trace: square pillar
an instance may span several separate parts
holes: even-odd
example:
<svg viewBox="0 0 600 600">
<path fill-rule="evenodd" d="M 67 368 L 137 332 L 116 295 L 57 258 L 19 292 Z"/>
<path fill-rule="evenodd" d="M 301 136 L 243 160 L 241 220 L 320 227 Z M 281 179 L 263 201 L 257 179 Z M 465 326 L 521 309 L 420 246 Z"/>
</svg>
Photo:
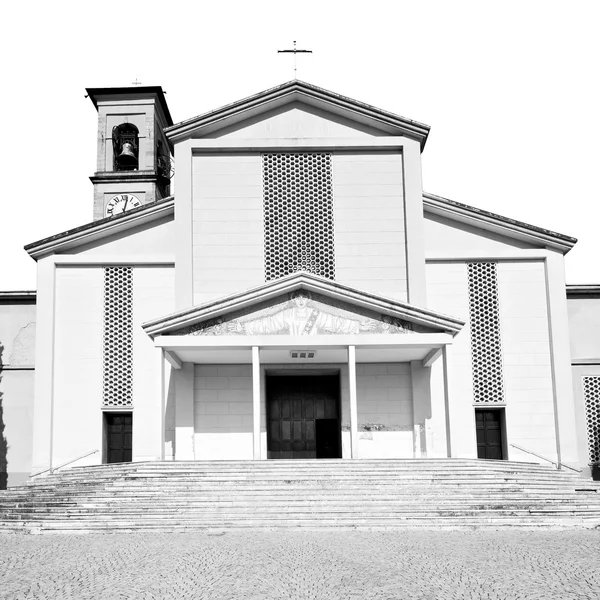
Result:
<svg viewBox="0 0 600 600">
<path fill-rule="evenodd" d="M 356 351 L 355 346 L 348 346 L 349 387 L 350 413 L 350 427 L 351 449 L 351 458 L 354 459 L 358 458 L 358 441 L 357 418 L 357 397 L 356 374 Z"/>
<path fill-rule="evenodd" d="M 253 411 L 253 460 L 261 460 L 261 448 L 260 425 L 261 416 L 260 412 L 261 398 L 261 384 L 260 361 L 259 346 L 252 346 L 252 361 Z"/>
<path fill-rule="evenodd" d="M 159 367 L 160 410 L 160 417 L 159 421 L 160 425 L 160 434 L 159 438 L 160 442 L 160 448 L 159 459 L 164 462 L 165 458 L 165 427 L 166 397 L 168 393 L 166 383 L 166 367 L 165 352 L 163 348 L 157 348 Z"/>
<path fill-rule="evenodd" d="M 427 458 L 427 444 L 425 428 L 426 419 L 431 413 L 431 390 L 430 385 L 431 371 L 430 367 L 423 366 L 423 360 L 410 361 L 411 373 L 412 399 L 413 415 L 413 458 Z"/>
<path fill-rule="evenodd" d="M 442 352 L 443 362 L 444 399 L 445 413 L 446 439 L 447 456 L 448 458 L 452 457 L 451 435 L 450 418 L 450 401 L 451 379 L 451 362 L 447 345 L 445 345 Z"/>
<path fill-rule="evenodd" d="M 194 363 L 183 363 L 181 369 L 175 371 L 176 404 L 175 419 L 175 460 L 195 460 L 194 447 Z"/>
</svg>

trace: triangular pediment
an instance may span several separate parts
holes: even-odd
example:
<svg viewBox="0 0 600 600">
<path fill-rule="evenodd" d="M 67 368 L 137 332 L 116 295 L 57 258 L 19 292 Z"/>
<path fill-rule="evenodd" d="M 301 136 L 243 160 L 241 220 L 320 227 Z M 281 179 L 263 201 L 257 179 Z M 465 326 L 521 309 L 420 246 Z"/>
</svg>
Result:
<svg viewBox="0 0 600 600">
<path fill-rule="evenodd" d="M 210 131 L 200 131 L 193 137 L 200 137 L 220 139 L 249 139 L 264 138 L 275 139 L 298 138 L 350 138 L 382 136 L 387 134 L 380 129 L 357 121 L 346 116 L 336 114 L 321 106 L 316 106 L 306 103 L 301 96 L 299 99 L 257 114 L 241 121 Z"/>
<path fill-rule="evenodd" d="M 165 132 L 172 143 L 189 138 L 216 137 L 244 133 L 253 137 L 258 134 L 263 138 L 292 137 L 349 137 L 351 133 L 355 135 L 381 135 L 404 136 L 417 140 L 424 146 L 429 130 L 429 126 L 301 81 L 295 80 L 166 128 Z"/>
<path fill-rule="evenodd" d="M 447 333 L 456 334 L 462 327 L 463 321 L 402 302 L 374 295 L 307 273 L 296 273 L 245 292 L 199 306 L 144 324 L 144 330 L 150 335 L 192 335 L 215 336 L 274 335 L 345 335 L 376 334 L 395 335 L 411 333 Z"/>
</svg>

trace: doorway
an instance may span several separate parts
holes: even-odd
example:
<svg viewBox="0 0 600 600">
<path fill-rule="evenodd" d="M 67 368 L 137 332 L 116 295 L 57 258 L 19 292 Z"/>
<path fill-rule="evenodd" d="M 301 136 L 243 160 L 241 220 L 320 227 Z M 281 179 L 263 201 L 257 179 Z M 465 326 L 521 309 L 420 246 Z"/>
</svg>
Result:
<svg viewBox="0 0 600 600">
<path fill-rule="evenodd" d="M 131 462 L 132 458 L 132 412 L 123 412 L 113 413 L 105 412 L 103 415 L 103 463 L 110 463 Z"/>
<path fill-rule="evenodd" d="M 339 398 L 339 375 L 305 375 L 298 376 L 267 376 L 266 385 L 267 413 L 267 447 L 269 459 L 322 458 L 341 458 L 341 436 Z"/>
<path fill-rule="evenodd" d="M 505 441 L 504 428 L 505 430 L 504 408 L 498 409 L 475 409 L 477 448 L 478 458 L 483 459 L 488 459 L 503 460 L 506 455 L 504 445 Z"/>
</svg>

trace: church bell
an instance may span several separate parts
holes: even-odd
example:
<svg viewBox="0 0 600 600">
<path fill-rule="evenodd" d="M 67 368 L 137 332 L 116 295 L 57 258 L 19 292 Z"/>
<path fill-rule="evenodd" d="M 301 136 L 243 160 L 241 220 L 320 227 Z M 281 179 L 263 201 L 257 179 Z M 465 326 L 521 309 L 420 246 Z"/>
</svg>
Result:
<svg viewBox="0 0 600 600">
<path fill-rule="evenodd" d="M 138 160 L 135 154 L 133 145 L 129 142 L 124 142 L 122 146 L 121 153 L 117 156 L 116 161 L 119 167 L 123 170 L 137 169 L 138 164 Z"/>
<path fill-rule="evenodd" d="M 128 123 L 123 123 L 113 128 L 112 134 L 114 165 L 114 169 L 118 171 L 124 171 L 135 170 L 139 168 L 138 155 L 138 140 L 139 132 L 135 125 Z"/>
</svg>

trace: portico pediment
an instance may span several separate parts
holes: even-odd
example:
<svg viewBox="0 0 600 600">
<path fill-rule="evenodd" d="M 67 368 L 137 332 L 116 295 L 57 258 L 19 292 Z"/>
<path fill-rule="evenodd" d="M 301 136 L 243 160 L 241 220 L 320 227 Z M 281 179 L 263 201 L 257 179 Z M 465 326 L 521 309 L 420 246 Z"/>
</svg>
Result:
<svg viewBox="0 0 600 600">
<path fill-rule="evenodd" d="M 369 294 L 308 273 L 296 273 L 243 293 L 212 302 L 144 324 L 144 329 L 149 335 L 188 336 L 238 336 L 290 335 L 294 336 L 382 334 L 387 335 L 400 335 L 408 333 L 457 333 L 463 325 L 462 321 L 398 301 Z"/>
</svg>

